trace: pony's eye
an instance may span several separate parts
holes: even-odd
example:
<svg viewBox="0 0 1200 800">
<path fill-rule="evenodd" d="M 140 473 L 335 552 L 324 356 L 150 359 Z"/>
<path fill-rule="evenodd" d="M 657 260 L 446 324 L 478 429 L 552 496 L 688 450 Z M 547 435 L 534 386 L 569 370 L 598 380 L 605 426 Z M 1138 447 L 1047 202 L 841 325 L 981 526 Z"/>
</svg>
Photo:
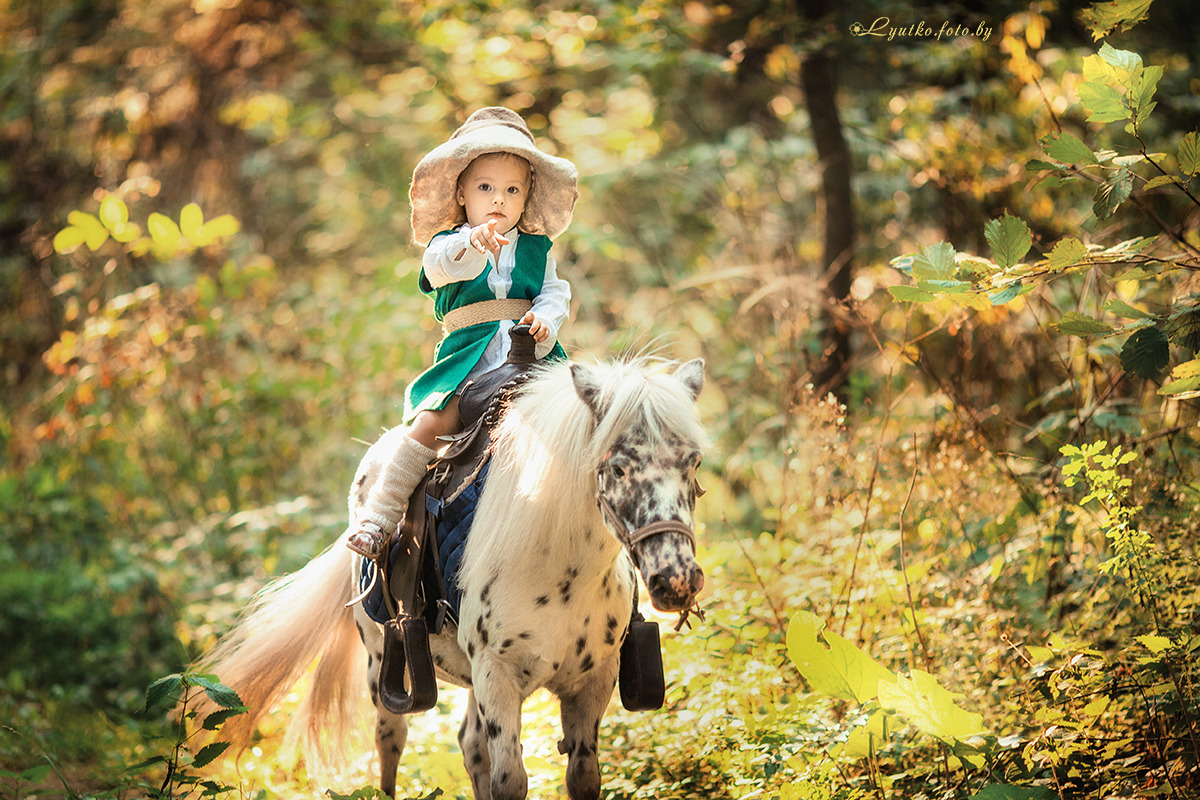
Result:
<svg viewBox="0 0 1200 800">
<path fill-rule="evenodd" d="M 611 470 L 613 475 L 618 479 L 623 479 L 625 476 L 625 470 L 621 467 L 617 465 L 611 465 Z"/>
</svg>

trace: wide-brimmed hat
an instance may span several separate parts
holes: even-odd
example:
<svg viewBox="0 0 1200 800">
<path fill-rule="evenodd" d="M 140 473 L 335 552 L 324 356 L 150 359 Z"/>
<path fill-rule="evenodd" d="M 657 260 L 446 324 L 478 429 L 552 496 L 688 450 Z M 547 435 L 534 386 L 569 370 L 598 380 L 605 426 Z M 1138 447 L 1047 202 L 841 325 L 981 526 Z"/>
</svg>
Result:
<svg viewBox="0 0 1200 800">
<path fill-rule="evenodd" d="M 539 150 L 525 121 L 516 113 L 504 107 L 487 107 L 474 112 L 449 140 L 431 151 L 416 165 L 410 190 L 413 236 L 417 243 L 424 245 L 437 233 L 459 226 L 466 221 L 464 211 L 456 199 L 457 179 L 474 158 L 489 153 L 510 153 L 526 159 L 532 167 L 532 184 L 518 227 L 521 231 L 555 238 L 569 226 L 577 196 L 578 169 L 569 160 L 553 156 Z"/>
</svg>

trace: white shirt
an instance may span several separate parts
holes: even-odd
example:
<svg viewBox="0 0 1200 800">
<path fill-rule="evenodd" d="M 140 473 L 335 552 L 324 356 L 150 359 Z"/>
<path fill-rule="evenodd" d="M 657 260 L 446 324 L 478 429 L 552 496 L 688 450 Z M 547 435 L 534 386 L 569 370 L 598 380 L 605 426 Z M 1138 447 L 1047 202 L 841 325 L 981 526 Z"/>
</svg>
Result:
<svg viewBox="0 0 1200 800">
<path fill-rule="evenodd" d="M 434 238 L 423 254 L 423 274 L 434 289 L 453 283 L 473 280 L 485 271 L 489 261 L 489 254 L 481 253 L 469 242 L 470 225 L 463 225 L 456 232 Z M 559 330 L 569 315 L 571 292 L 568 282 L 558 277 L 552 253 L 548 252 L 541 289 L 533 302 L 532 313 L 550 329 L 550 337 L 536 345 L 535 352 L 539 359 L 547 355 L 556 343 Z M 489 287 L 497 299 L 506 299 L 512 287 L 512 273 L 515 267 L 515 253 L 520 234 L 515 228 L 505 235 L 511 242 L 501 247 L 493 269 L 487 279 Z M 483 356 L 468 376 L 467 381 L 499 366 L 508 358 L 512 321 L 501 321 L 499 329 L 488 345 Z"/>
</svg>

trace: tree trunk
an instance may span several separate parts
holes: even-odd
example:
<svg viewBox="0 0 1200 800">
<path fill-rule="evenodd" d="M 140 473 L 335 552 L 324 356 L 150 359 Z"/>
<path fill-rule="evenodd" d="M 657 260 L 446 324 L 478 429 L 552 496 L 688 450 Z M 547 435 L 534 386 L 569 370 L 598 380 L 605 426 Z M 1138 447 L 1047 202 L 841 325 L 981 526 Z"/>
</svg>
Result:
<svg viewBox="0 0 1200 800">
<path fill-rule="evenodd" d="M 856 227 L 851 186 L 851 157 L 843 134 L 836 103 L 837 80 L 835 54 L 830 48 L 823 48 L 807 55 L 801 63 L 800 81 L 810 119 L 811 130 L 821 169 L 821 196 L 824 213 L 823 273 L 821 282 L 825 288 L 826 300 L 822 315 L 825 325 L 825 345 L 822 360 L 813 371 L 812 380 L 814 387 L 822 394 L 830 391 L 842 397 L 847 380 L 848 364 L 851 356 L 850 325 L 845 310 L 853 278 L 853 259 L 856 237 Z"/>
</svg>

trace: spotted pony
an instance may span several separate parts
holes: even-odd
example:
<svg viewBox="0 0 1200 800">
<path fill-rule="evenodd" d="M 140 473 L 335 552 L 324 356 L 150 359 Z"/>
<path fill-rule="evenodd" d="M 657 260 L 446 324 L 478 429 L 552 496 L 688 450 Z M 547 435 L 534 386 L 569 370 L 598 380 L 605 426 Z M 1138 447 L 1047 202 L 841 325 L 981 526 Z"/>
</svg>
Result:
<svg viewBox="0 0 1200 800">
<path fill-rule="evenodd" d="M 589 800 L 600 797 L 599 726 L 617 683 L 620 649 L 635 603 L 639 572 L 656 609 L 683 613 L 694 606 L 705 579 L 695 559 L 694 510 L 698 492 L 696 474 L 705 440 L 694 409 L 704 378 L 700 359 L 673 367 L 640 359 L 595 365 L 559 363 L 540 367 L 509 405 L 493 436 L 492 466 L 464 552 L 459 580 L 463 593 L 458 625 L 449 624 L 429 642 L 439 678 L 470 690 L 459 742 L 476 800 L 514 800 L 527 796 L 527 778 L 520 741 L 522 701 L 544 686 L 560 699 L 563 738 L 558 749 L 567 756 L 567 787 L 570 800 Z M 313 681 L 291 721 L 292 735 L 304 741 L 312 775 L 348 728 L 355 701 L 366 694 L 377 704 L 375 735 L 382 791 L 394 797 L 397 767 L 407 738 L 407 718 L 384 710 L 376 698 L 383 633 L 359 606 L 344 608 L 356 592 L 361 562 L 338 541 L 300 570 L 269 585 L 202 664 L 239 692 L 251 711 L 224 727 L 221 736 L 245 748 L 259 720 L 316 661 Z M 386 432 L 362 459 L 350 496 L 351 521 L 403 429 Z M 349 646 L 356 636 L 366 646 L 365 668 L 361 649 Z"/>
</svg>

